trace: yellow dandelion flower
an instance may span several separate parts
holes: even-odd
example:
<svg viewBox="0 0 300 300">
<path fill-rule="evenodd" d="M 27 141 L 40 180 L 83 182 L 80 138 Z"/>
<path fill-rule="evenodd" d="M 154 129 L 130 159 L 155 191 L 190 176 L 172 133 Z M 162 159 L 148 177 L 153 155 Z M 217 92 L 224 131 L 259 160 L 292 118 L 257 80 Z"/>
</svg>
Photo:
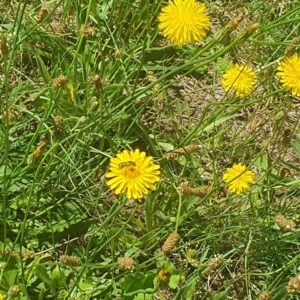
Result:
<svg viewBox="0 0 300 300">
<path fill-rule="evenodd" d="M 233 192 L 237 194 L 243 193 L 247 191 L 251 189 L 249 184 L 253 184 L 255 183 L 254 178 L 255 175 L 253 171 L 247 170 L 245 166 L 240 163 L 238 164 L 234 164 L 232 168 L 227 168 L 227 170 L 223 176 L 223 181 L 228 185 L 228 189 Z"/>
<path fill-rule="evenodd" d="M 236 64 L 234 66 L 225 72 L 222 77 L 222 84 L 226 92 L 228 92 L 231 88 L 235 91 L 238 96 L 247 96 L 253 91 L 256 78 L 255 74 L 251 68 L 247 66 L 243 66 Z"/>
<path fill-rule="evenodd" d="M 190 42 L 195 43 L 203 40 L 210 25 L 210 21 L 207 12 L 205 4 L 198 2 L 194 0 L 170 0 L 168 4 L 164 7 L 158 17 L 159 23 L 158 27 L 162 31 L 163 35 L 167 38 L 173 43 L 180 47 L 189 43 Z"/>
<path fill-rule="evenodd" d="M 117 195 L 121 193 L 126 193 L 127 199 L 139 199 L 148 194 L 149 190 L 155 190 L 154 183 L 160 181 L 160 166 L 153 163 L 153 158 L 150 156 L 146 156 L 146 152 L 141 152 L 137 148 L 135 151 L 131 151 L 125 150 L 118 154 L 110 160 L 109 172 L 106 173 L 106 178 L 111 178 L 107 181 L 107 185 L 114 190 Z"/>
<path fill-rule="evenodd" d="M 4 300 L 4 298 L 3 294 L 0 294 L 0 300 Z"/>
<path fill-rule="evenodd" d="M 300 96 L 300 57 L 297 55 L 299 54 L 295 54 L 290 57 L 286 57 L 280 64 L 277 68 L 277 75 L 280 79 L 280 81 L 285 89 L 287 90 L 291 90 L 293 96 Z"/>
</svg>

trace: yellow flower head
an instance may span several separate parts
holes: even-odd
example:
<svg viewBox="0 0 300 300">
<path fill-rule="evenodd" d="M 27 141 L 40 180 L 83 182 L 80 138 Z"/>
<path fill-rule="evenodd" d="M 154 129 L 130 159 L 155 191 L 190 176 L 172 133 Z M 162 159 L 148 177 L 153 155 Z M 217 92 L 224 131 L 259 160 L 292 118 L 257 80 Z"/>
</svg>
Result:
<svg viewBox="0 0 300 300">
<path fill-rule="evenodd" d="M 203 40 L 210 26 L 210 22 L 209 17 L 207 13 L 205 4 L 199 3 L 195 0 L 170 0 L 168 4 L 164 7 L 158 17 L 159 23 L 158 27 L 162 31 L 163 35 L 167 38 L 173 43 L 180 47 L 190 42 L 195 43 Z"/>
<path fill-rule="evenodd" d="M 246 66 L 243 66 L 236 64 L 234 66 L 225 72 L 222 77 L 222 84 L 226 92 L 228 92 L 231 88 L 235 91 L 238 96 L 247 96 L 253 91 L 256 78 L 255 74 L 250 67 Z"/>
<path fill-rule="evenodd" d="M 4 298 L 3 294 L 0 294 L 0 300 L 4 300 Z"/>
<path fill-rule="evenodd" d="M 240 163 L 238 164 L 234 164 L 232 168 L 227 168 L 227 170 L 223 176 L 223 181 L 228 185 L 228 189 L 233 192 L 237 194 L 243 193 L 247 191 L 251 189 L 249 184 L 253 184 L 255 183 L 254 178 L 255 175 L 253 171 L 251 171 L 247 170 L 245 166 Z"/>
<path fill-rule="evenodd" d="M 106 178 L 111 178 L 107 181 L 107 185 L 114 190 L 117 195 L 121 193 L 126 193 L 127 199 L 139 199 L 148 193 L 149 190 L 155 190 L 154 183 L 160 181 L 160 166 L 153 163 L 153 158 L 150 156 L 146 156 L 146 152 L 141 152 L 137 148 L 135 151 L 131 151 L 125 150 L 118 154 L 110 160 L 109 172 L 106 173 Z"/>
<path fill-rule="evenodd" d="M 290 57 L 286 57 L 280 64 L 277 69 L 277 75 L 280 79 L 280 81 L 285 89 L 287 90 L 291 90 L 293 96 L 300 96 L 300 56 L 299 58 L 297 54 L 294 54 L 294 55 Z"/>
</svg>

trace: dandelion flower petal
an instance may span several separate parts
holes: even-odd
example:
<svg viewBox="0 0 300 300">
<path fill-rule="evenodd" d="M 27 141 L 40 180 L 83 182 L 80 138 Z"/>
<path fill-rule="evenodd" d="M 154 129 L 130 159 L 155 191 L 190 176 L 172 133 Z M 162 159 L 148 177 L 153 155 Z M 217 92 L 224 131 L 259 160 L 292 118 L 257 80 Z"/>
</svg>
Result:
<svg viewBox="0 0 300 300">
<path fill-rule="evenodd" d="M 111 189 L 115 190 L 116 194 L 126 193 L 126 197 L 129 199 L 139 199 L 148 194 L 149 190 L 155 190 L 154 183 L 160 181 L 160 166 L 153 163 L 153 158 L 150 156 L 146 156 L 146 153 L 137 149 L 133 151 L 125 150 L 117 154 L 116 157 L 111 158 L 110 162 L 109 171 L 104 175 L 109 179 L 105 182 Z"/>
<path fill-rule="evenodd" d="M 254 86 L 256 78 L 255 74 L 250 67 L 246 66 L 243 66 L 236 64 L 234 66 L 225 72 L 222 77 L 222 84 L 226 92 L 232 89 L 236 92 L 237 96 L 246 96 L 252 93 Z"/>
<path fill-rule="evenodd" d="M 293 96 L 300 96 L 300 58 L 298 54 L 294 54 L 294 55 L 290 57 L 286 57 L 280 64 L 277 69 L 277 75 L 284 88 L 287 90 L 291 90 Z"/>
<path fill-rule="evenodd" d="M 227 168 L 227 170 L 223 176 L 222 178 L 223 180 L 227 185 L 229 190 L 237 194 L 245 193 L 246 192 L 250 190 L 250 184 L 254 184 L 255 183 L 254 178 L 255 175 L 253 171 L 247 170 L 245 166 L 240 163 L 238 164 L 234 164 L 232 168 Z"/>
<path fill-rule="evenodd" d="M 162 31 L 163 35 L 167 38 L 173 43 L 181 47 L 182 46 L 187 44 L 190 42 L 195 43 L 203 40 L 210 26 L 210 22 L 209 17 L 207 13 L 205 4 L 197 2 L 196 0 L 170 0 L 168 4 L 162 8 L 161 12 L 158 18 L 159 22 L 158 28 Z"/>
</svg>

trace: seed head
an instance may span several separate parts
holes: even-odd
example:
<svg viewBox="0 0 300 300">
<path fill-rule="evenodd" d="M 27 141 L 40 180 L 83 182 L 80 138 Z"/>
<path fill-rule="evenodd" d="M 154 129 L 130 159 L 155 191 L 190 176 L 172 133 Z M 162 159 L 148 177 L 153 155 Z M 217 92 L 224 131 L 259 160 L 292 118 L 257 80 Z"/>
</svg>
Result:
<svg viewBox="0 0 300 300">
<path fill-rule="evenodd" d="M 174 233 L 170 233 L 168 237 L 164 243 L 162 247 L 162 252 L 166 255 L 173 249 L 178 241 L 180 236 L 177 233 L 173 232 Z"/>
<path fill-rule="evenodd" d="M 125 256 L 124 257 L 120 257 L 118 260 L 119 267 L 124 270 L 128 270 L 133 271 L 135 268 L 136 263 L 135 262 L 131 257 Z"/>
<path fill-rule="evenodd" d="M 65 122 L 63 117 L 59 115 L 57 117 L 56 115 L 53 119 L 54 124 L 53 133 L 56 138 L 60 138 L 60 137 L 64 136 L 65 132 Z"/>
<path fill-rule="evenodd" d="M 199 267 L 200 266 L 200 262 L 198 260 L 197 254 L 197 250 L 193 249 L 189 249 L 186 254 L 186 258 L 189 263 L 193 266 L 195 267 Z"/>
<path fill-rule="evenodd" d="M 66 76 L 62 75 L 59 75 L 58 77 L 54 79 L 52 84 L 54 88 L 60 88 L 66 86 L 68 84 L 69 80 Z"/>
<path fill-rule="evenodd" d="M 149 71 L 147 72 L 146 73 L 146 78 L 149 82 L 153 82 L 157 80 L 157 78 L 154 72 L 150 71 Z"/>
<path fill-rule="evenodd" d="M 214 257 L 210 259 L 207 263 L 208 268 L 203 272 L 204 277 L 205 276 L 207 276 L 213 272 L 211 271 L 213 271 L 219 267 L 224 261 L 223 257 L 221 256 L 216 256 L 218 257 Z"/>
<path fill-rule="evenodd" d="M 291 231 L 295 230 L 296 226 L 296 224 L 295 222 L 284 217 L 283 215 L 279 214 L 280 215 L 276 215 L 274 219 L 275 223 L 282 229 L 286 230 L 287 231 Z"/>
<path fill-rule="evenodd" d="M 52 7 L 50 3 L 46 3 L 46 2 L 42 4 L 40 10 L 36 16 L 35 19 L 37 23 L 42 23 L 47 17 L 50 13 L 51 11 L 51 7 Z"/>
<path fill-rule="evenodd" d="M 61 255 L 60 258 L 60 262 L 65 265 L 73 267 L 76 267 L 81 265 L 81 259 L 79 257 L 75 256 Z"/>
<path fill-rule="evenodd" d="M 47 145 L 48 144 L 44 141 L 40 142 L 36 149 L 30 154 L 28 155 L 27 159 L 27 163 L 30 167 L 34 167 L 38 165 L 41 160 Z"/>
<path fill-rule="evenodd" d="M 102 91 L 103 87 L 103 84 L 100 76 L 99 75 L 95 75 L 93 76 L 89 76 L 88 79 L 88 83 L 92 85 L 95 85 L 96 89 L 100 91 Z"/>
<path fill-rule="evenodd" d="M 261 293 L 258 300 L 270 300 L 271 298 L 271 294 L 267 291 L 265 291 Z"/>
<path fill-rule="evenodd" d="M 13 285 L 9 288 L 8 293 L 8 298 L 11 299 L 18 297 L 20 294 L 20 287 L 17 285 Z"/>
<path fill-rule="evenodd" d="M 287 290 L 288 294 L 294 294 L 298 293 L 298 292 L 300 288 L 300 275 L 295 276 L 297 277 L 290 278 L 290 279 L 287 286 Z"/>
<path fill-rule="evenodd" d="M 3 117 L 5 121 L 7 121 L 8 124 L 13 123 L 20 120 L 22 116 L 18 108 L 16 107 L 9 107 L 7 113 L 4 110 L 3 115 Z"/>
<path fill-rule="evenodd" d="M 238 16 L 238 17 L 228 23 L 226 27 L 231 31 L 234 31 L 240 23 L 241 22 L 243 18 L 242 16 Z"/>
<path fill-rule="evenodd" d="M 0 34 L 0 57 L 3 56 L 3 57 L 7 57 L 9 53 L 8 41 L 7 40 L 6 36 L 2 34 Z"/>
<path fill-rule="evenodd" d="M 94 26 L 88 25 L 89 26 L 84 27 L 86 26 L 82 26 L 80 30 L 80 33 L 86 37 L 86 38 L 90 38 L 94 36 L 95 35 L 97 30 L 96 29 Z"/>
<path fill-rule="evenodd" d="M 188 183 L 184 182 L 179 185 L 177 189 L 179 193 L 183 196 L 196 196 L 200 197 L 204 196 L 209 193 L 212 189 L 212 187 L 207 185 L 207 186 L 198 187 L 194 188 L 188 186 Z"/>
<path fill-rule="evenodd" d="M 249 25 L 246 30 L 247 32 L 247 34 L 251 34 L 257 30 L 260 26 L 260 24 L 258 23 L 254 23 L 250 25 Z"/>
<path fill-rule="evenodd" d="M 287 47 L 285 51 L 285 56 L 288 57 L 293 56 L 296 52 L 296 51 L 295 47 L 298 46 L 299 42 L 299 38 L 297 37 L 293 39 L 292 42 L 293 45 Z"/>
<path fill-rule="evenodd" d="M 177 150 L 170 151 L 164 154 L 164 158 L 168 159 L 166 160 L 171 160 L 177 158 L 179 156 L 194 152 L 198 150 L 199 150 L 200 146 L 198 145 L 192 144 L 190 144 L 186 146 L 181 148 L 175 149 Z"/>
<path fill-rule="evenodd" d="M 218 268 L 223 262 L 224 260 L 222 256 L 219 256 L 211 258 L 208 262 L 208 265 L 211 270 Z"/>
<path fill-rule="evenodd" d="M 115 58 L 120 59 L 122 57 L 122 53 L 120 49 L 116 49 L 113 55 Z"/>
</svg>

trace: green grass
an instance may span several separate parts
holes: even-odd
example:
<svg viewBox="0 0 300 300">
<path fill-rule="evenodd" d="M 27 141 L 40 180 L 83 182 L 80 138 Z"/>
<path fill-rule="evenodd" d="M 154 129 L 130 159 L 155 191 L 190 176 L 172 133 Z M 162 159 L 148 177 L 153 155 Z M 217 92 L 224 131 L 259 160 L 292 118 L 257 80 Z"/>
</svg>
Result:
<svg viewBox="0 0 300 300">
<path fill-rule="evenodd" d="M 298 99 L 283 89 L 275 75 L 277 66 L 289 46 L 298 51 L 300 2 L 264 1 L 205 1 L 212 21 L 212 27 L 203 44 L 178 47 L 169 44 L 158 30 L 157 16 L 167 1 L 73 1 L 51 1 L 43 20 L 40 1 L 5 1 L 1 10 L 1 48 L 7 39 L 8 52 L 0 57 L 1 93 L 0 169 L 1 249 L 0 291 L 8 299 L 129 299 L 258 299 L 262 291 L 268 291 L 273 299 L 298 299 L 299 295 L 288 294 L 286 288 L 289 280 L 299 274 L 299 161 L 300 147 Z M 105 184 L 105 173 L 108 169 L 109 159 L 122 149 L 142 149 L 161 166 L 161 180 L 156 189 L 139 203 L 125 200 L 125 196 L 116 196 Z M 221 76 L 230 64 L 251 62 L 258 76 L 258 84 L 252 95 L 242 98 L 225 93 L 221 85 Z M 257 181 L 249 193 L 240 196 L 224 191 L 222 176 L 228 167 L 240 162 L 254 170 Z M 191 187 L 211 187 L 203 196 L 180 196 L 176 188 L 185 181 Z M 202 146 L 197 151 L 168 160 L 163 155 L 168 151 L 186 146 L 192 143 Z M 274 221 L 274 217 L 280 214 L 295 221 L 297 228 L 293 231 L 283 231 Z M 169 234 L 176 230 L 180 238 L 170 253 L 164 256 L 161 248 Z M 136 263 L 134 271 L 121 269 L 117 261 L 124 256 L 130 256 Z M 244 17 L 234 32 L 225 31 L 224 26 L 239 16 Z M 61 88 L 53 87 L 53 81 L 62 75 L 68 79 L 68 85 Z M 157 279 L 161 269 L 170 272 L 170 280 L 164 284 Z M 62 254 L 82 259 L 80 264 L 63 262 Z M 261 25 L 253 34 L 246 31 L 253 22 Z M 21 291 L 13 292 L 17 285 Z"/>
</svg>

